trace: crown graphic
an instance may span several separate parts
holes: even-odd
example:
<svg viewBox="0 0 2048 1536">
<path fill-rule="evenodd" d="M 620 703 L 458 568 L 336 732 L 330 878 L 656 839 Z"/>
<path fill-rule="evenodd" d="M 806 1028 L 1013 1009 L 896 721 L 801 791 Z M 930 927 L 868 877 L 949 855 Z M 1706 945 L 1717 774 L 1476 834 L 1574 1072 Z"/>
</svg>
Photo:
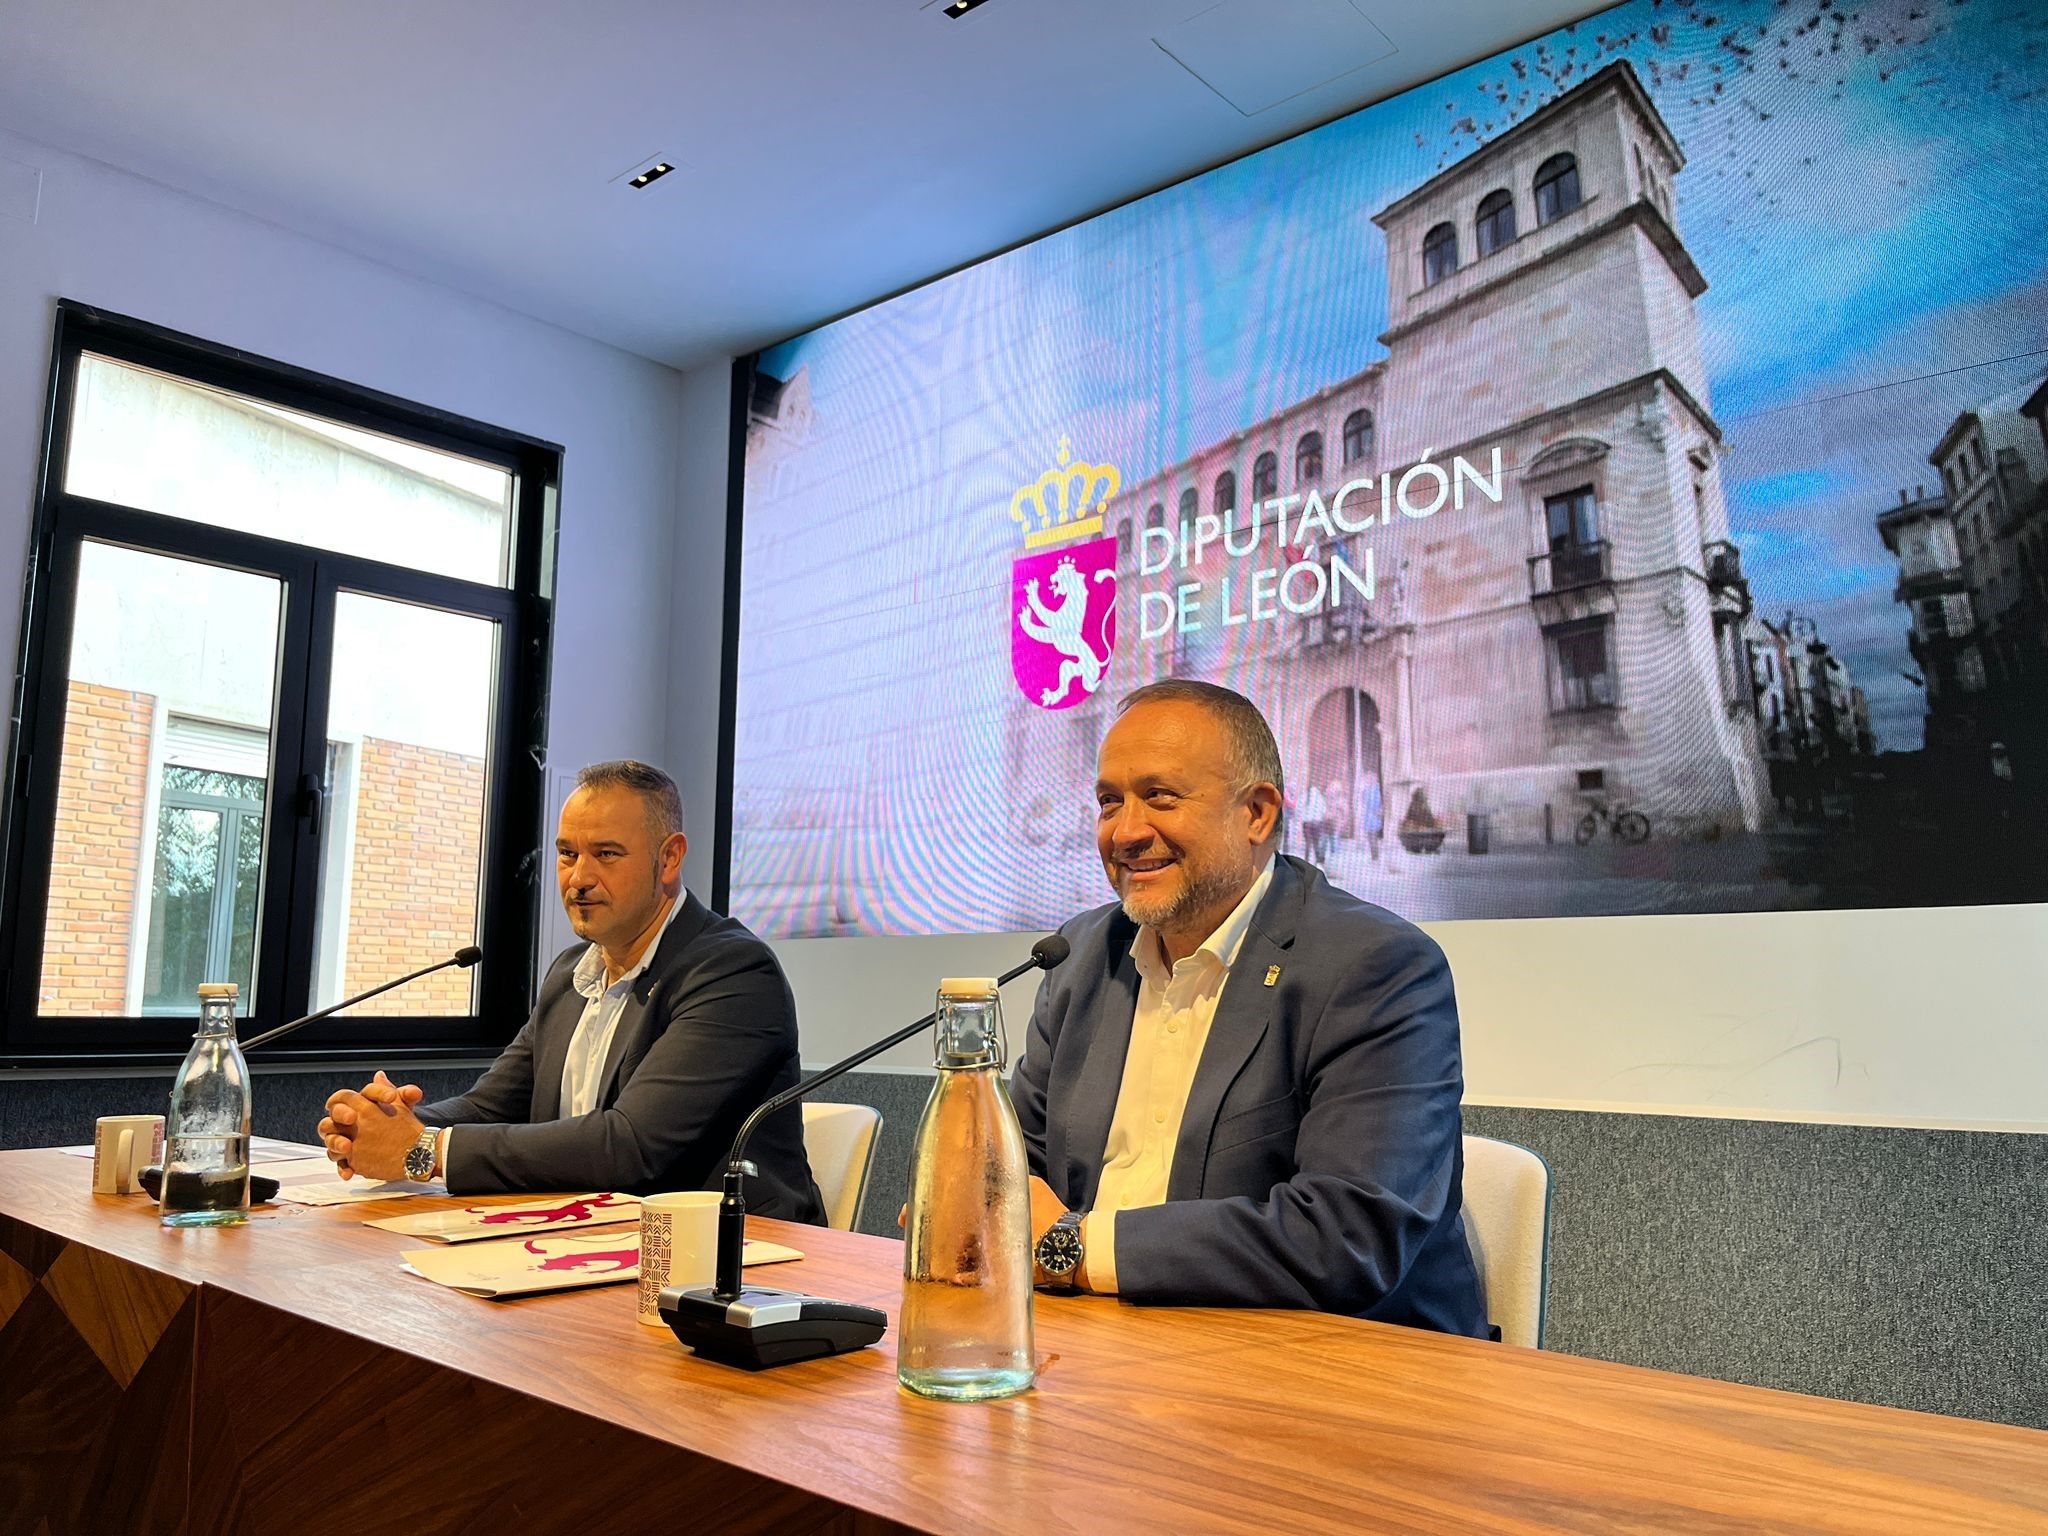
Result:
<svg viewBox="0 0 2048 1536">
<path fill-rule="evenodd" d="M 1114 465 L 1073 461 L 1068 438 L 1060 438 L 1056 465 L 1014 493 L 1009 513 L 1024 531 L 1026 550 L 1038 550 L 1100 535 L 1106 503 L 1120 491 L 1120 473 Z"/>
</svg>

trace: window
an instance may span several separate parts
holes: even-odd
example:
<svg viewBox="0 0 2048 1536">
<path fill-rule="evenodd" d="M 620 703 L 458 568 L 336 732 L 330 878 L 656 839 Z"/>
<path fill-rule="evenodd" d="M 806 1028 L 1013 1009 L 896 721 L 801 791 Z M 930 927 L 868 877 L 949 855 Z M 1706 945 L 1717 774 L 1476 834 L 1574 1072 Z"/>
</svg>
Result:
<svg viewBox="0 0 2048 1536">
<path fill-rule="evenodd" d="M 1576 160 L 1570 153 L 1559 153 L 1544 161 L 1537 171 L 1533 184 L 1538 226 L 1545 225 L 1575 210 L 1582 203 Z"/>
<path fill-rule="evenodd" d="M 1295 468 L 1297 485 L 1310 484 L 1320 480 L 1323 473 L 1324 441 L 1321 433 L 1312 431 L 1303 435 L 1297 444 Z"/>
<path fill-rule="evenodd" d="M 145 943 L 140 945 L 139 1012 L 146 1014 L 190 1014 L 197 985 L 210 980 L 236 981 L 245 997 L 252 993 L 256 909 L 261 868 L 261 831 L 265 780 L 258 737 L 256 773 L 241 774 L 166 762 L 161 771 Z"/>
<path fill-rule="evenodd" d="M 1146 515 L 1146 528 L 1162 528 L 1166 525 L 1163 504 L 1155 502 L 1149 508 Z"/>
<path fill-rule="evenodd" d="M 1198 511 L 1198 491 L 1192 486 L 1183 490 L 1178 503 L 1178 529 L 1184 537 L 1192 526 Z"/>
<path fill-rule="evenodd" d="M 1551 590 L 1558 590 L 1604 579 L 1606 545 L 1600 540 L 1598 510 L 1593 486 L 1583 486 L 1545 499 Z"/>
<path fill-rule="evenodd" d="M 1558 626 L 1545 632 L 1549 653 L 1550 706 L 1553 713 L 1568 713 L 1611 707 L 1615 701 L 1614 681 L 1609 654 L 1610 619 L 1604 616 Z"/>
<path fill-rule="evenodd" d="M 1132 553 L 1134 536 L 1132 521 L 1128 516 L 1119 521 L 1117 529 L 1118 558 L 1127 560 Z M 1163 510 L 1155 504 L 1152 510 L 1152 514 L 1158 514 L 1163 522 Z"/>
<path fill-rule="evenodd" d="M 1276 496 L 1278 492 L 1277 455 L 1270 451 L 1259 453 L 1254 462 L 1252 477 L 1252 497 L 1259 501 Z"/>
<path fill-rule="evenodd" d="M 1228 516 L 1233 509 L 1237 498 L 1237 485 L 1235 473 L 1227 469 L 1216 477 L 1213 489 L 1213 512 L 1220 519 Z"/>
<path fill-rule="evenodd" d="M 233 980 L 251 1033 L 329 1004 L 474 943 L 488 951 L 477 970 L 449 970 L 293 1039 L 297 1053 L 361 1047 L 388 1059 L 500 1042 L 530 997 L 537 905 L 518 873 L 540 835 L 550 574 L 544 563 L 559 449 L 65 302 L 59 306 L 51 420 L 20 664 L 25 681 L 0 908 L 5 949 L 4 1050 L 12 1059 L 174 1057 L 185 1050 L 199 982 Z"/>
<path fill-rule="evenodd" d="M 1476 247 L 1479 256 L 1484 257 L 1513 241 L 1516 236 L 1515 210 L 1511 194 L 1503 188 L 1489 194 L 1479 203 L 1476 228 Z"/>
<path fill-rule="evenodd" d="M 1375 423 L 1371 410 L 1360 410 L 1349 414 L 1343 425 L 1343 446 L 1344 462 L 1348 465 L 1370 457 L 1374 451 Z"/>
<path fill-rule="evenodd" d="M 1960 653 L 1957 659 L 1957 677 L 1960 688 L 1966 692 L 1984 692 L 1988 686 L 1988 676 L 1982 653 L 1974 646 Z"/>
<path fill-rule="evenodd" d="M 1457 240 L 1455 228 L 1451 223 L 1442 223 L 1431 229 L 1425 238 L 1423 248 L 1424 286 L 1431 286 L 1452 275 L 1458 268 Z"/>
</svg>

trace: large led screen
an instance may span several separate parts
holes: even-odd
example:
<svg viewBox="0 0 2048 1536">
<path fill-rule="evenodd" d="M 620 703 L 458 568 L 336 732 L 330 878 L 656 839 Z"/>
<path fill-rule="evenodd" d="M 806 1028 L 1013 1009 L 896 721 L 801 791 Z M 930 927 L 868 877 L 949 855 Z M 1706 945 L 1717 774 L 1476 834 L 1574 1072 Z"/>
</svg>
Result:
<svg viewBox="0 0 2048 1536">
<path fill-rule="evenodd" d="M 730 910 L 767 936 L 1005 931 L 1051 926 L 1109 895 L 1094 849 L 1093 758 L 1123 694 L 1168 675 L 1226 681 L 1265 708 L 1287 765 L 1288 850 L 1320 861 L 1339 884 L 1417 919 L 1930 905 L 2042 899 L 2048 774 L 2048 460 L 2042 423 L 2048 362 L 2048 20 L 2032 3 L 1641 0 L 767 350 L 747 407 Z"/>
</svg>

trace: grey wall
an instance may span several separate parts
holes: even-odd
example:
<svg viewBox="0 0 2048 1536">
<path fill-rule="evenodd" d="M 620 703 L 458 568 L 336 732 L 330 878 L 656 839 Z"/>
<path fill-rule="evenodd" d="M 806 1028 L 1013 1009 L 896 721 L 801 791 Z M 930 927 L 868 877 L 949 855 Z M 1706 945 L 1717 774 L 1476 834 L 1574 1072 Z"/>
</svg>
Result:
<svg viewBox="0 0 2048 1536">
<path fill-rule="evenodd" d="M 2048 1225 L 2040 1206 L 2048 1184 L 2048 1137 L 1500 1108 L 1470 1107 L 1467 1129 L 1534 1147 L 1554 1171 L 1552 1273 L 1547 1347 L 1567 1353 L 1835 1397 L 2048 1428 Z M 166 1074 L 150 1078 L 0 1079 L 0 1148 L 85 1142 L 95 1115 L 155 1108 L 168 1089 Z M 891 1237 L 906 1188 L 910 1142 L 930 1081 L 920 1074 L 855 1073 L 821 1097 L 874 1104 L 885 1117 L 862 1225 Z M 256 1126 L 258 1133 L 305 1140 L 340 1073 L 259 1073 Z M 413 1074 L 432 1097 L 468 1086 L 474 1068 Z"/>
<path fill-rule="evenodd" d="M 1543 1155 L 1553 1172 L 1552 1274 L 1546 1347 L 1562 1352 L 1809 1393 L 2048 1428 L 2048 1157 L 2048 1137 L 1468 1106 L 1467 1131 L 1521 1143 Z M 910 1144 L 930 1081 L 926 1075 L 856 1074 L 820 1096 L 874 1104 L 886 1117 L 862 1225 L 890 1236 L 906 1189 Z"/>
<path fill-rule="evenodd" d="M 0 217 L 0 653 L 14 660 L 47 388 L 54 301 L 63 295 L 564 445 L 550 716 L 551 758 L 561 766 L 626 755 L 655 758 L 665 751 L 671 695 L 687 703 L 695 694 L 670 686 L 670 614 L 676 602 L 717 603 L 724 505 L 683 504 L 678 426 L 688 403 L 681 374 L 647 360 L 106 165 L 0 130 L 0 157 L 42 171 L 40 215 L 34 222 Z M 690 754 L 676 767 L 687 803 L 710 807 L 716 744 Z M 687 878 L 708 889 L 710 841 L 693 850 Z M 708 568 L 678 585 L 678 551 Z"/>
</svg>

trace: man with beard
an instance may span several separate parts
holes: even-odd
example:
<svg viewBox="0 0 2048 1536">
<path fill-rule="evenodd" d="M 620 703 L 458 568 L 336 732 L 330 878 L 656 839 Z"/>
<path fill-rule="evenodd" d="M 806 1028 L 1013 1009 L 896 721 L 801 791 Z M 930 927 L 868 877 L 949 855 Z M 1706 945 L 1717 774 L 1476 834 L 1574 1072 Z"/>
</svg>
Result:
<svg viewBox="0 0 2048 1536">
<path fill-rule="evenodd" d="M 572 927 L 582 941 L 559 955 L 542 981 L 530 1020 L 481 1079 L 465 1094 L 420 1108 L 418 1086 L 392 1084 L 381 1071 L 365 1088 L 332 1094 L 318 1130 L 344 1177 L 439 1179 L 458 1194 L 516 1191 L 645 1193 L 717 1188 L 737 1126 L 757 1105 L 799 1080 L 794 1001 L 774 953 L 740 923 L 707 910 L 681 883 L 686 846 L 678 789 L 666 773 L 642 763 L 623 761 L 585 767 L 562 811 L 556 842 L 558 885 Z M 761 1123 L 749 1143 L 748 1208 L 760 1214 L 823 1224 L 823 1204 L 807 1165 L 799 1108 L 793 1106 Z"/>
<path fill-rule="evenodd" d="M 1096 787 L 1099 853 L 1118 900 L 1063 926 L 1072 955 L 1043 981 L 1012 1087 L 1032 1163 L 1033 1227 L 1041 1281 L 1158 1304 L 1315 1309 L 1481 1337 L 1491 1337 L 1461 1215 L 1461 1072 L 1458 1023 L 1449 967 L 1436 944 L 1408 922 L 1332 887 L 1313 865 L 1278 853 L 1283 773 L 1271 730 L 1250 700 L 1216 685 L 1174 679 L 1129 694 L 1101 749 Z"/>
</svg>

